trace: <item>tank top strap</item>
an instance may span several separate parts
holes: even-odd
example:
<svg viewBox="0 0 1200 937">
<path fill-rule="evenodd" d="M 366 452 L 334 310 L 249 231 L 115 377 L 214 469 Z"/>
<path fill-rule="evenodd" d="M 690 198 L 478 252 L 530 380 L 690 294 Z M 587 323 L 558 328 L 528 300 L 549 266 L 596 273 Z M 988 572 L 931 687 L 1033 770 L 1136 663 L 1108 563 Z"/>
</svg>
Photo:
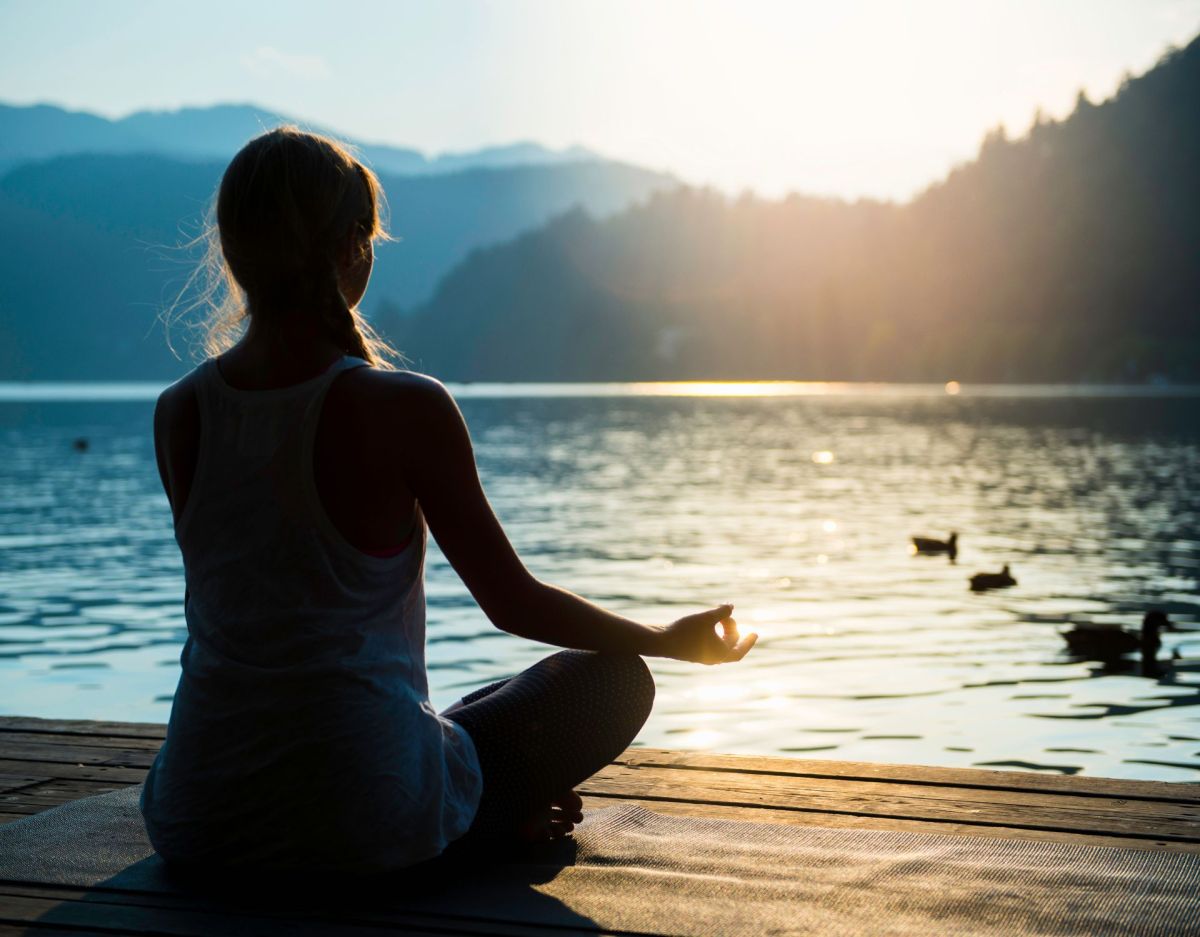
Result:
<svg viewBox="0 0 1200 937">
<path fill-rule="evenodd" d="M 325 371 L 300 383 L 266 390 L 243 390 L 229 385 L 221 375 L 216 357 L 209 358 L 193 371 L 198 390 L 202 387 L 210 392 L 239 399 L 245 403 L 265 403 L 304 396 L 308 394 L 322 395 L 335 378 L 345 370 L 361 367 L 370 367 L 370 362 L 356 356 L 344 355 L 339 359 L 335 360 Z"/>
<path fill-rule="evenodd" d="M 304 411 L 303 421 L 304 427 L 305 448 L 310 454 L 313 439 L 325 397 L 336 378 L 345 371 L 363 367 L 370 367 L 370 363 L 361 358 L 349 355 L 344 355 L 313 381 L 313 386 Z"/>
</svg>

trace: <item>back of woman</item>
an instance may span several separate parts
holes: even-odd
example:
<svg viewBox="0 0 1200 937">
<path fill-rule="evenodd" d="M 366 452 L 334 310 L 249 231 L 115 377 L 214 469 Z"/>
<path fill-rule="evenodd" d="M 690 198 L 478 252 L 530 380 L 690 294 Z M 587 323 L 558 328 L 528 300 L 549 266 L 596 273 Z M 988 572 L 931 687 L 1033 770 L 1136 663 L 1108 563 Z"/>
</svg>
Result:
<svg viewBox="0 0 1200 937">
<path fill-rule="evenodd" d="M 148 829 L 159 852 L 201 862 L 213 858 L 265 865 L 356 863 L 371 867 L 403 865 L 436 854 L 467 829 L 480 792 L 469 739 L 452 721 L 439 719 L 429 703 L 424 664 L 425 611 L 422 572 L 426 531 L 420 517 L 403 550 L 393 557 L 370 556 L 348 543 L 331 523 L 320 503 L 312 468 L 314 440 L 326 392 L 339 373 L 367 363 L 347 356 L 317 378 L 286 388 L 262 391 L 237 390 L 224 381 L 214 358 L 184 379 L 200 410 L 200 445 L 188 499 L 175 525 L 187 582 L 185 613 L 189 632 L 166 744 L 146 782 L 144 801 Z"/>
</svg>

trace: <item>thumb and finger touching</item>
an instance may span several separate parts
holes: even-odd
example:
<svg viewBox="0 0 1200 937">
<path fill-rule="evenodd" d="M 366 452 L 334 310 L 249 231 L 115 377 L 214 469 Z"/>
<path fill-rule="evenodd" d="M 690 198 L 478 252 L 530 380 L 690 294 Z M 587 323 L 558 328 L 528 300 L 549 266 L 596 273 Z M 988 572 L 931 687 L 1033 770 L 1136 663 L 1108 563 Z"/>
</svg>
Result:
<svg viewBox="0 0 1200 937">
<path fill-rule="evenodd" d="M 749 633 L 743 637 L 739 633 L 737 622 L 731 615 L 733 606 L 727 604 L 689 617 L 701 633 L 702 640 L 711 647 L 702 650 L 702 663 L 721 663 L 741 660 L 757 642 L 757 634 Z M 717 635 L 717 625 L 721 634 Z"/>
</svg>

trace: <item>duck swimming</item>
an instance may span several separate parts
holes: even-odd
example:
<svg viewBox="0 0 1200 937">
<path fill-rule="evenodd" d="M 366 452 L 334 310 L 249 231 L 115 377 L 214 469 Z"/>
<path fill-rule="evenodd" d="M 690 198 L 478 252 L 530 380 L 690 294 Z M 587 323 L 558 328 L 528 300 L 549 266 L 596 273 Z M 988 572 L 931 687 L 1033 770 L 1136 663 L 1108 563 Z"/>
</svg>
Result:
<svg viewBox="0 0 1200 937">
<path fill-rule="evenodd" d="M 911 540 L 916 553 L 927 555 L 947 554 L 951 560 L 955 560 L 957 553 L 957 532 L 952 532 L 947 540 L 942 540 L 926 537 L 913 536 Z"/>
<path fill-rule="evenodd" d="M 1005 564 L 1000 573 L 977 573 L 969 578 L 971 591 L 982 591 L 1013 586 L 1018 583 L 1011 574 L 1009 565 Z"/>
<path fill-rule="evenodd" d="M 1161 646 L 1160 630 L 1178 630 L 1163 611 L 1153 610 L 1145 614 L 1140 632 L 1135 632 L 1113 624 L 1098 624 L 1092 623 L 1078 624 L 1070 631 L 1061 633 L 1073 656 L 1088 660 L 1112 661 L 1124 655 L 1140 651 L 1144 657 L 1152 660 Z"/>
</svg>

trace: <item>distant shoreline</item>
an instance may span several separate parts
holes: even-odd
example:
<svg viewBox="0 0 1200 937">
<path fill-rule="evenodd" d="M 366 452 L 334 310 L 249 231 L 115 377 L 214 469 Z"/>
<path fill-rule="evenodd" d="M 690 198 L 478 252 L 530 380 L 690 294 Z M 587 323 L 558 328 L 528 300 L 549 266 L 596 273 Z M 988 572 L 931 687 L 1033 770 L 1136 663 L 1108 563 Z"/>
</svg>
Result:
<svg viewBox="0 0 1200 937">
<path fill-rule="evenodd" d="M 756 381 L 685 382 L 653 381 L 645 382 L 445 382 L 454 396 L 463 399 L 669 397 L 716 398 L 810 398 L 814 397 L 977 398 L 1200 398 L 1200 385 L 1063 383 L 1059 384 L 998 383 L 954 385 L 936 383 Z M 133 402 L 154 400 L 170 382 L 108 382 L 0 381 L 0 403 L 101 402 Z"/>
</svg>

